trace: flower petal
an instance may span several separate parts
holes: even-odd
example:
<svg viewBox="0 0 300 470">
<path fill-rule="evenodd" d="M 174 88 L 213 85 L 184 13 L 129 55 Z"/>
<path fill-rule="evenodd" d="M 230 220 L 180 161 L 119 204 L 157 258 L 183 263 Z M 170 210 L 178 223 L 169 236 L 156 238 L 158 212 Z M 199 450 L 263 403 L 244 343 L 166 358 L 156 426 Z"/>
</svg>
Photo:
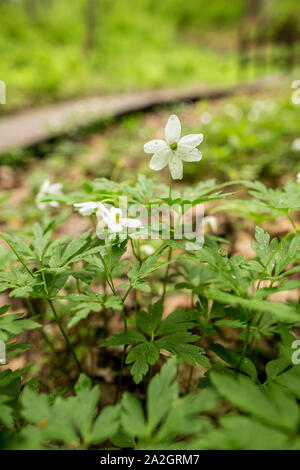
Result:
<svg viewBox="0 0 300 470">
<path fill-rule="evenodd" d="M 198 146 L 202 143 L 203 139 L 203 134 L 191 134 L 184 136 L 180 139 L 178 143 L 180 144 L 189 145 L 193 147 L 197 147 Z"/>
<path fill-rule="evenodd" d="M 172 156 L 169 163 L 169 168 L 173 179 L 182 179 L 183 175 L 183 165 L 182 160 L 181 160 L 176 152 L 175 151 L 172 155 Z"/>
<path fill-rule="evenodd" d="M 177 152 L 180 158 L 184 161 L 189 162 L 193 162 L 200 161 L 202 157 L 202 154 L 197 148 L 187 145 L 178 144 L 178 148 Z"/>
<path fill-rule="evenodd" d="M 97 237 L 101 232 L 101 235 L 104 231 L 104 227 L 105 229 L 106 224 L 103 219 L 100 219 L 97 224 L 96 231 Z"/>
<path fill-rule="evenodd" d="M 118 214 L 121 219 L 122 215 L 122 210 L 119 208 L 111 207 L 110 212 L 111 218 L 114 220 L 116 220 L 116 215 Z"/>
<path fill-rule="evenodd" d="M 108 228 L 110 232 L 117 233 L 121 232 L 123 230 L 123 226 L 119 223 L 116 223 L 111 221 L 109 222 L 107 221 Z"/>
<path fill-rule="evenodd" d="M 158 139 L 154 140 L 152 140 L 148 142 L 144 145 L 144 151 L 147 153 L 154 154 L 163 149 L 163 148 L 167 148 L 167 144 L 164 140 Z"/>
<path fill-rule="evenodd" d="M 217 232 L 217 221 L 216 217 L 212 216 L 207 216 L 205 217 L 204 218 L 204 226 L 205 226 L 209 225 L 212 231 L 215 233 Z"/>
<path fill-rule="evenodd" d="M 123 227 L 133 228 L 137 228 L 142 227 L 142 223 L 140 220 L 136 219 L 125 218 L 121 218 L 120 221 Z"/>
<path fill-rule="evenodd" d="M 181 124 L 179 118 L 175 115 L 171 115 L 169 118 L 165 128 L 165 137 L 168 143 L 171 144 L 176 142 L 180 139 L 181 131 Z"/>
<path fill-rule="evenodd" d="M 51 187 L 51 184 L 49 180 L 47 178 L 43 183 L 40 189 L 40 192 L 48 192 L 50 187 Z"/>
<path fill-rule="evenodd" d="M 158 171 L 162 169 L 168 164 L 169 160 L 170 157 L 172 153 L 170 149 L 167 147 L 154 154 L 150 162 L 150 168 L 153 170 Z"/>
<path fill-rule="evenodd" d="M 93 201 L 89 201 L 89 202 L 78 203 L 74 204 L 74 207 L 76 207 L 81 215 L 85 216 L 89 216 L 90 215 L 97 209 L 99 205 L 98 203 Z"/>
<path fill-rule="evenodd" d="M 102 203 L 98 203 L 98 207 L 96 213 L 96 217 L 99 218 L 99 217 L 104 219 L 109 218 L 110 218 L 110 212 Z"/>
</svg>

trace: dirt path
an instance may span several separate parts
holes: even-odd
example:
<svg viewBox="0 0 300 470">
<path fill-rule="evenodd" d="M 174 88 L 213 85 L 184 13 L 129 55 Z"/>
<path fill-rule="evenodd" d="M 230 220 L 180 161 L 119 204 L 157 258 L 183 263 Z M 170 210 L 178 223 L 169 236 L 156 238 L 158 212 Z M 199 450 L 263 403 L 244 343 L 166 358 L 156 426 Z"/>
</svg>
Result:
<svg viewBox="0 0 300 470">
<path fill-rule="evenodd" d="M 32 146 L 53 137 L 65 134 L 72 129 L 83 127 L 102 121 L 108 118 L 116 117 L 133 112 L 145 110 L 157 105 L 169 104 L 179 102 L 194 101 L 200 99 L 217 98 L 224 97 L 239 92 L 248 93 L 255 92 L 266 87 L 274 87 L 282 85 L 282 79 L 272 77 L 263 79 L 252 84 L 242 84 L 232 87 L 212 87 L 202 86 L 190 88 L 170 90 L 158 90 L 99 97 L 95 97 L 61 103 L 34 110 L 25 111 L 0 119 L 0 154 L 15 148 Z"/>
</svg>

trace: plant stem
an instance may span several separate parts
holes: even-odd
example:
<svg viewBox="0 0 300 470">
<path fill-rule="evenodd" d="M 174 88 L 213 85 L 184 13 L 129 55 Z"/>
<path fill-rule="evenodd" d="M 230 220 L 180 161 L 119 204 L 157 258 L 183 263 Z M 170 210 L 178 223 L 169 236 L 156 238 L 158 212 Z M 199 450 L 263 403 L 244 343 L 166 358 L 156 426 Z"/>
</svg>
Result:
<svg viewBox="0 0 300 470">
<path fill-rule="evenodd" d="M 118 381 L 115 397 L 114 402 L 114 404 L 116 404 L 118 400 L 120 392 L 121 384 L 123 373 L 125 362 L 126 355 L 127 345 L 124 345 L 123 350 L 122 359 Z"/>
<path fill-rule="evenodd" d="M 132 249 L 133 254 L 137 260 L 141 263 L 142 262 L 141 258 L 137 252 L 134 245 L 134 242 L 131 238 L 130 241 Z"/>
<path fill-rule="evenodd" d="M 264 276 L 266 273 L 269 265 L 273 258 L 277 253 L 284 242 L 284 241 L 292 235 L 293 235 L 293 232 L 289 232 L 281 239 L 276 248 L 271 254 L 265 266 L 263 271 L 260 276 L 259 282 L 257 288 L 258 291 L 263 280 Z"/>
<path fill-rule="evenodd" d="M 126 300 L 129 294 L 132 289 L 132 286 L 129 286 L 129 287 L 122 299 L 122 300 L 123 305 Z"/>
<path fill-rule="evenodd" d="M 298 230 L 295 223 L 289 213 L 289 210 L 287 213 L 287 216 L 292 226 L 296 233 L 298 232 Z"/>
<path fill-rule="evenodd" d="M 47 299 L 48 303 L 49 304 L 54 316 L 56 321 L 63 336 L 65 341 L 71 352 L 74 358 L 78 368 L 81 373 L 82 373 L 82 369 L 79 361 L 73 348 L 67 335 L 64 330 L 61 322 L 59 318 L 55 308 L 52 301 L 53 300 Z"/>
<path fill-rule="evenodd" d="M 186 393 L 189 393 L 190 392 L 190 388 L 193 374 L 194 368 L 194 366 L 192 365 L 190 365 L 190 369 L 187 385 L 186 389 Z"/>
<path fill-rule="evenodd" d="M 167 282 L 169 274 L 170 262 L 171 262 L 172 254 L 172 247 L 169 247 L 168 259 L 168 263 L 165 274 L 163 286 L 162 302 L 164 303 L 165 297 L 166 296 Z"/>
<path fill-rule="evenodd" d="M 34 275 L 28 267 L 27 267 L 22 258 L 9 241 L 0 231 L 0 235 L 4 241 L 8 244 L 10 248 L 16 256 L 17 258 L 23 266 L 28 273 L 29 273 L 32 278 L 34 278 Z"/>
<path fill-rule="evenodd" d="M 121 384 L 125 362 L 127 345 L 124 345 L 123 350 L 122 359 L 118 381 L 115 398 L 114 403 L 117 403 L 120 391 Z M 129 287 L 122 299 L 123 306 L 122 313 L 123 320 L 124 324 L 124 333 L 126 334 L 128 330 L 127 325 L 127 320 L 126 315 L 124 309 L 124 304 L 132 288 L 130 285 Z"/>
<path fill-rule="evenodd" d="M 106 275 L 106 280 L 110 288 L 114 294 L 115 295 L 117 295 L 113 285 L 113 283 L 111 283 L 111 278 L 110 278 L 108 269 L 105 261 L 103 256 L 100 253 L 100 258 L 104 267 L 105 277 Z"/>
<path fill-rule="evenodd" d="M 123 373 L 125 362 L 127 345 L 124 345 L 123 349 L 122 358 L 119 376 L 118 378 L 118 382 L 114 401 L 115 405 L 117 403 L 120 391 L 121 384 Z M 123 305 L 122 314 L 124 325 L 124 332 L 126 335 L 127 331 L 127 320 L 126 315 L 124 309 L 124 303 L 131 289 L 131 287 L 130 286 L 122 300 L 123 301 Z"/>
<path fill-rule="evenodd" d="M 169 248 L 168 259 L 168 265 L 167 265 L 164 279 L 163 286 L 162 303 L 164 303 L 165 297 L 166 296 L 167 282 L 169 273 L 170 263 L 171 261 L 173 249 L 171 245 Z M 172 199 L 172 176 L 170 171 L 169 174 L 169 199 Z M 170 210 L 169 218 L 170 230 L 170 239 L 172 239 L 173 238 L 172 233 L 172 216 L 171 207 Z"/>
<path fill-rule="evenodd" d="M 247 353 L 248 346 L 250 334 L 251 324 L 251 320 L 248 320 L 247 324 L 246 335 L 245 339 L 241 356 L 239 361 L 236 367 L 236 371 L 237 373 L 240 369 L 241 365 L 242 365 Z"/>
</svg>

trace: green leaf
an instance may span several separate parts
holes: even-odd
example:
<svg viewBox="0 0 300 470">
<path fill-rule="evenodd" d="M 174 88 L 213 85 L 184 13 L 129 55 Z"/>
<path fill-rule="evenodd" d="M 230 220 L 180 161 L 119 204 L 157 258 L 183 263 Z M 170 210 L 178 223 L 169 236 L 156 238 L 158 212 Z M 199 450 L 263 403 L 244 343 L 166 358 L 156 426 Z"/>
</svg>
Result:
<svg viewBox="0 0 300 470">
<path fill-rule="evenodd" d="M 130 369 L 132 375 L 135 383 L 140 383 L 143 377 L 149 370 L 149 365 L 152 365 L 156 363 L 159 357 L 159 352 L 157 348 L 153 343 L 149 342 L 145 342 L 134 347 L 129 353 L 126 359 L 126 364 L 133 364 Z"/>
<path fill-rule="evenodd" d="M 40 324 L 31 319 L 23 319 L 24 314 L 19 314 L 7 313 L 9 308 L 8 306 L 4 306 L 0 308 L 0 340 L 5 342 L 9 340 L 13 339 L 8 335 L 12 335 L 14 337 L 20 334 L 24 331 L 39 328 L 42 326 Z"/>
<path fill-rule="evenodd" d="M 154 333 L 161 320 L 163 312 L 163 305 L 161 301 L 157 301 L 153 306 L 149 304 L 148 312 L 140 311 L 137 316 L 137 325 L 140 329 L 151 337 L 154 336 Z"/>
<path fill-rule="evenodd" d="M 261 388 L 256 385 L 247 377 L 240 374 L 237 378 L 233 377 L 226 373 L 222 373 L 214 371 L 210 374 L 211 381 L 216 387 L 219 393 L 226 398 L 243 411 L 251 414 L 256 418 L 267 424 L 294 431 L 297 425 L 299 417 L 299 410 L 296 402 L 281 389 L 270 389 L 269 393 L 264 392 Z"/>
<path fill-rule="evenodd" d="M 152 433 L 167 413 L 170 408 L 172 403 L 178 399 L 179 393 L 178 385 L 175 381 L 177 370 L 175 359 L 170 359 L 163 366 L 159 374 L 156 374 L 151 380 L 147 392 L 147 414 L 148 418 L 147 427 L 147 432 L 150 436 Z"/>
<path fill-rule="evenodd" d="M 240 362 L 240 355 L 235 353 L 231 350 L 227 349 L 220 344 L 214 343 L 210 343 L 210 348 L 223 360 L 229 364 L 235 369 Z M 257 381 L 257 372 L 255 367 L 251 360 L 245 357 L 240 366 L 239 365 L 239 370 L 250 376 L 254 381 Z"/>
<path fill-rule="evenodd" d="M 270 301 L 254 300 L 250 298 L 244 298 L 240 297 L 224 292 L 219 291 L 217 290 L 211 289 L 207 292 L 207 296 L 221 303 L 232 305 L 237 305 L 253 311 L 266 312 L 272 313 L 278 320 L 290 322 L 300 322 L 300 316 L 295 309 L 285 304 L 277 302 Z"/>
<path fill-rule="evenodd" d="M 168 247 L 164 246 L 158 252 L 151 255 L 144 261 L 142 265 L 139 266 L 139 269 L 137 269 L 137 264 L 134 264 L 132 269 L 133 270 L 129 272 L 129 278 L 131 282 L 131 285 L 133 285 L 137 282 L 140 281 L 149 275 L 156 270 L 162 267 L 161 262 L 159 265 L 158 261 L 161 256 L 163 252 L 163 251 Z"/>
<path fill-rule="evenodd" d="M 29 387 L 25 387 L 22 396 L 21 400 L 22 406 L 22 414 L 26 421 L 30 423 L 37 424 L 43 422 L 49 418 L 50 414 L 50 403 L 49 396 L 42 394 L 38 395 L 38 393 L 33 389 Z"/>
<path fill-rule="evenodd" d="M 281 374 L 277 377 L 275 379 L 276 383 L 280 384 L 283 386 L 292 393 L 299 399 L 300 399 L 300 367 L 298 366 L 294 366 L 294 367 Z"/>
<path fill-rule="evenodd" d="M 278 375 L 282 372 L 290 365 L 290 361 L 289 361 L 285 358 L 281 357 L 283 358 L 278 358 L 274 360 L 268 362 L 266 365 L 267 382 L 273 381 Z"/>
<path fill-rule="evenodd" d="M 171 407 L 165 421 L 162 425 L 155 437 L 155 442 L 161 442 L 170 440 L 170 438 L 175 438 L 176 435 L 185 435 L 198 434 L 202 432 L 210 430 L 212 426 L 208 417 L 198 416 L 207 411 L 212 410 L 217 407 L 218 401 L 216 393 L 212 389 L 207 389 L 195 396 L 193 395 L 187 395 L 179 400 L 174 402 L 174 406 Z"/>
<path fill-rule="evenodd" d="M 194 444 L 195 448 L 203 450 L 283 450 L 288 448 L 288 439 L 287 435 L 279 431 L 248 417 L 239 415 L 240 416 L 228 416 L 220 418 L 220 428 L 211 431 L 205 434 L 199 439 L 196 440 Z"/>
<path fill-rule="evenodd" d="M 192 345 L 187 343 L 198 341 L 199 337 L 188 332 L 181 332 L 167 335 L 155 341 L 155 345 L 160 349 L 165 349 L 176 355 L 177 357 L 182 359 L 186 361 L 192 365 L 200 364 L 204 367 L 210 367 L 210 363 L 208 359 L 204 354 L 204 350 L 198 346 Z"/>
<path fill-rule="evenodd" d="M 110 438 L 115 435 L 118 429 L 119 423 L 119 407 L 115 406 L 106 406 L 101 412 L 97 418 L 93 426 L 90 436 L 88 440 L 89 442 L 94 444 L 98 444 Z"/>
<path fill-rule="evenodd" d="M 121 421 L 125 431 L 127 433 L 131 436 L 140 436 L 144 434 L 145 430 L 145 419 L 143 410 L 140 402 L 137 397 L 127 392 L 126 391 L 123 395 L 121 402 Z"/>
<path fill-rule="evenodd" d="M 162 322 L 155 334 L 156 336 L 160 336 L 169 333 L 173 333 L 182 331 L 183 332 L 196 326 L 196 322 L 195 313 L 193 310 L 187 311 L 183 308 L 179 308 L 167 316 Z"/>
<path fill-rule="evenodd" d="M 134 344 L 143 342 L 144 344 L 147 340 L 142 334 L 135 330 L 130 330 L 126 333 L 115 334 L 105 340 L 100 346 L 100 347 L 111 346 L 116 346 Z"/>
</svg>

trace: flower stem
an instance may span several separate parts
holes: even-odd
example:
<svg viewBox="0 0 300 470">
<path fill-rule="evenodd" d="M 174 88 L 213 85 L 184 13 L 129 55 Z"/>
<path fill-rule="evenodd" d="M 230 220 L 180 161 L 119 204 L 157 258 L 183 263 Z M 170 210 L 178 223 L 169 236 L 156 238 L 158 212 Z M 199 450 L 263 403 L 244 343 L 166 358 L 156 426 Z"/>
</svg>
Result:
<svg viewBox="0 0 300 470">
<path fill-rule="evenodd" d="M 124 345 L 123 349 L 121 365 L 120 370 L 116 392 L 114 402 L 115 405 L 118 401 L 119 396 L 120 392 L 121 384 L 125 362 L 126 355 L 127 345 Z"/>
<path fill-rule="evenodd" d="M 54 316 L 56 321 L 63 336 L 65 341 L 71 352 L 74 358 L 80 373 L 82 373 L 82 369 L 79 361 L 74 350 L 66 333 L 65 332 L 52 301 L 53 300 L 47 299 L 48 303 L 49 304 Z"/>
<path fill-rule="evenodd" d="M 126 353 L 127 345 L 124 345 L 123 350 L 121 364 L 118 380 L 116 392 L 114 402 L 116 404 L 118 400 L 120 392 L 121 385 L 123 373 L 124 368 L 125 364 Z M 124 332 L 126 335 L 127 331 L 127 321 L 126 314 L 124 310 L 124 303 L 128 295 L 131 290 L 131 286 L 130 286 L 127 291 L 122 300 L 123 304 L 122 314 L 124 325 Z"/>
<path fill-rule="evenodd" d="M 169 248 L 168 259 L 168 264 L 166 268 L 163 286 L 162 303 L 164 303 L 165 298 L 166 294 L 167 284 L 171 259 L 172 259 L 172 253 L 173 249 L 171 245 Z M 170 232 L 170 239 L 174 238 L 173 237 L 172 230 L 172 217 L 171 206 L 169 206 L 170 208 L 169 218 Z M 170 171 L 169 174 L 169 199 L 172 199 L 172 176 Z"/>
<path fill-rule="evenodd" d="M 292 226 L 296 233 L 298 232 L 298 230 L 295 223 L 289 213 L 289 210 L 287 213 L 287 216 Z"/>
</svg>

